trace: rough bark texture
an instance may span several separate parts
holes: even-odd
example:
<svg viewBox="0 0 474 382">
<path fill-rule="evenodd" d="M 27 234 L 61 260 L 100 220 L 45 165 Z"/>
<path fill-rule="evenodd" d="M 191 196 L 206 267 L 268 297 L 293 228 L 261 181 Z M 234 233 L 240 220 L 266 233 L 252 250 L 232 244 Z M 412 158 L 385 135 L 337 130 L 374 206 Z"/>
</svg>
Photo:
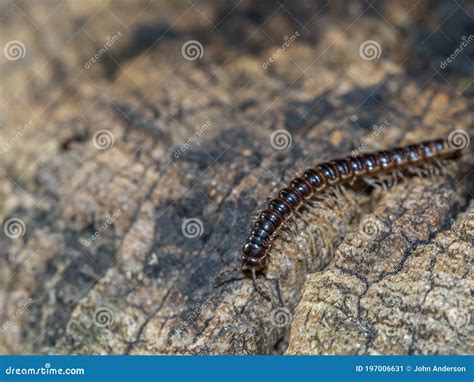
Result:
<svg viewBox="0 0 474 382">
<path fill-rule="evenodd" d="M 399 194 L 390 194 L 380 200 L 374 212 L 367 217 L 360 230 L 348 235 L 341 244 L 331 265 L 322 272 L 314 273 L 308 276 L 302 297 L 294 317 L 288 354 L 425 354 L 464 354 L 472 352 L 473 338 L 471 317 L 473 281 L 471 264 L 474 254 L 472 243 L 473 239 L 474 207 L 472 202 L 468 212 L 459 215 L 453 223 L 452 219 L 459 206 L 459 200 L 454 188 L 430 183 L 399 190 Z M 438 206 L 436 210 L 431 209 L 432 204 Z"/>
<path fill-rule="evenodd" d="M 323 160 L 350 154 L 352 150 L 373 150 L 447 135 L 457 127 L 472 135 L 471 44 L 443 70 L 439 64 L 453 53 L 472 24 L 472 11 L 467 4 L 394 2 L 289 2 L 283 6 L 272 1 L 127 2 L 66 1 L 62 2 L 0 2 L 0 46 L 16 39 L 23 43 L 27 53 L 17 61 L 1 56 L 0 209 L 4 228 L 0 237 L 0 353 L 158 354 L 204 353 L 253 354 L 473 353 L 473 276 L 472 143 L 465 156 L 442 175 L 425 178 L 414 176 L 388 190 L 354 187 L 330 205 L 303 210 L 291 233 L 276 239 L 270 265 L 258 280 L 273 298 L 271 304 L 256 293 L 250 279 L 239 277 L 214 288 L 214 279 L 223 271 L 239 264 L 239 252 L 254 212 L 297 171 Z M 198 40 L 204 48 L 201 59 L 185 60 L 181 46 L 188 40 Z M 285 150 L 276 150 L 270 136 L 281 128 L 291 133 L 292 143 Z M 366 40 L 374 40 L 380 45 L 380 58 L 364 59 L 358 50 Z M 22 235 L 5 235 L 6 222 L 14 217 L 24 223 Z M 187 219 L 198 219 L 198 235 L 184 234 Z M 91 65 L 86 64 L 105 45 L 108 35 L 114 44 Z M 98 141 L 97 133 L 105 129 L 110 142 Z"/>
</svg>

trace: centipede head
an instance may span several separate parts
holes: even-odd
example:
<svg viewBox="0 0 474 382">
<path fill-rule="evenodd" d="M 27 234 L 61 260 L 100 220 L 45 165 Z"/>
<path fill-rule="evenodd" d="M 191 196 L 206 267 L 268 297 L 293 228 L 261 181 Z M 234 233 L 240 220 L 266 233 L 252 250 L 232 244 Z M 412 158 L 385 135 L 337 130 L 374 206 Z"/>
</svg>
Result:
<svg viewBox="0 0 474 382">
<path fill-rule="evenodd" d="M 255 257 L 251 257 L 246 254 L 247 253 L 242 253 L 241 260 L 242 258 L 242 268 L 249 271 L 256 270 L 254 271 L 258 272 L 264 269 L 266 265 L 267 261 L 268 253 L 259 258 Z"/>
</svg>

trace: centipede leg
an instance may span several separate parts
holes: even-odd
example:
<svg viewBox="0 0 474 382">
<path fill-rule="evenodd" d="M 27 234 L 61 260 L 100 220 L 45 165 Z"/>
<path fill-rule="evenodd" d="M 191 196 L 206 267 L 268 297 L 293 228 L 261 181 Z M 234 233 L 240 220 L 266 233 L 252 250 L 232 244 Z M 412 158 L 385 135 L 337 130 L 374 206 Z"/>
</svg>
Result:
<svg viewBox="0 0 474 382">
<path fill-rule="evenodd" d="M 419 177 L 424 177 L 424 174 L 421 168 L 420 167 L 416 167 L 414 168 L 410 168 L 406 171 L 408 171 L 408 173 L 415 175 Z"/>
<path fill-rule="evenodd" d="M 301 209 L 294 211 L 294 213 L 293 213 L 295 218 L 302 222 L 307 226 L 309 226 L 309 224 L 307 220 L 305 220 L 302 214 L 301 212 L 300 214 Z M 292 221 L 296 223 L 294 219 Z"/>
<path fill-rule="evenodd" d="M 316 241 L 313 235 L 312 229 L 309 228 L 305 231 L 308 238 L 309 246 L 311 255 L 312 254 L 316 254 L 317 252 L 317 248 Z M 319 233 L 316 228 L 314 231 L 315 232 Z"/>
<path fill-rule="evenodd" d="M 426 166 L 430 177 L 435 177 L 439 176 L 443 174 L 442 166 L 440 163 L 436 162 L 428 164 Z"/>
<path fill-rule="evenodd" d="M 441 172 L 440 167 L 433 163 L 430 163 L 425 165 L 426 170 L 428 173 L 428 177 L 433 178 L 441 175 Z"/>
<path fill-rule="evenodd" d="M 260 211 L 254 211 L 251 216 L 249 220 L 250 220 L 250 224 L 253 225 L 256 223 L 259 217 Z"/>
<path fill-rule="evenodd" d="M 333 208 L 336 199 L 335 195 L 327 192 L 319 195 L 308 201 L 307 200 L 307 205 L 312 208 L 315 209 L 320 209 Z"/>
<path fill-rule="evenodd" d="M 423 167 L 426 173 L 427 173 L 427 177 L 429 178 L 433 176 L 434 175 L 433 171 L 433 167 L 432 164 L 425 164 Z"/>
<path fill-rule="evenodd" d="M 283 231 L 281 236 L 284 241 L 288 243 L 293 241 L 294 236 L 293 232 Z"/>
<path fill-rule="evenodd" d="M 392 179 L 391 189 L 393 187 L 396 187 L 398 184 L 398 177 L 396 173 L 393 173 L 390 175 Z"/>
<path fill-rule="evenodd" d="M 298 233 L 297 226 L 296 222 L 294 220 L 290 220 L 286 226 L 287 230 L 284 230 L 282 234 L 282 238 L 283 237 L 285 241 L 290 242 L 296 237 Z"/>
<path fill-rule="evenodd" d="M 333 188 L 327 193 L 326 193 L 324 198 L 323 199 L 323 203 L 324 207 L 331 209 L 333 209 L 338 203 L 338 197 L 336 193 L 334 188 Z"/>
<path fill-rule="evenodd" d="M 322 207 L 322 204 L 315 199 L 314 199 L 307 201 L 307 202 L 305 206 L 306 207 L 309 209 L 317 209 Z"/>
<path fill-rule="evenodd" d="M 387 177 L 387 188 L 390 189 L 394 187 L 398 184 L 397 177 L 393 174 L 388 174 Z"/>
<path fill-rule="evenodd" d="M 390 174 L 389 177 L 389 182 L 388 187 L 389 189 L 393 188 L 398 184 L 398 180 L 396 176 L 394 174 Z"/>
<path fill-rule="evenodd" d="M 296 212 L 293 212 L 294 215 L 292 215 L 293 217 L 286 220 L 286 224 L 285 226 L 286 230 L 283 231 L 283 235 L 286 241 L 290 242 L 297 236 L 298 232 L 298 228 L 297 223 L 295 217 L 297 217 Z"/>
<path fill-rule="evenodd" d="M 431 172 L 425 167 L 427 166 L 424 166 L 420 168 L 420 171 L 422 175 L 422 177 L 427 178 L 429 178 L 431 176 Z"/>
<path fill-rule="evenodd" d="M 377 183 L 386 191 L 391 188 L 394 187 L 396 180 L 396 176 L 395 176 L 392 174 L 385 174 L 383 175 L 379 175 L 377 178 Z"/>
<path fill-rule="evenodd" d="M 440 171 L 440 175 L 446 175 L 447 173 L 448 165 L 448 161 L 447 161 L 443 159 L 436 162 L 436 163 L 439 167 Z"/>
<path fill-rule="evenodd" d="M 396 171 L 394 175 L 396 176 L 398 180 L 400 180 L 401 183 L 405 183 L 407 178 L 406 177 L 403 173 L 402 171 Z"/>
<path fill-rule="evenodd" d="M 350 197 L 345 186 L 343 185 L 339 185 L 342 191 L 341 192 L 342 196 L 343 196 L 345 201 L 349 204 L 351 209 L 354 209 L 359 210 L 359 206 L 356 204 L 354 199 Z M 343 207 L 344 209 L 344 206 Z"/>
<path fill-rule="evenodd" d="M 428 169 L 429 175 L 431 177 L 436 177 L 441 176 L 445 174 L 446 168 L 445 163 L 442 162 L 444 161 L 438 160 L 433 162 L 426 165 Z"/>
<path fill-rule="evenodd" d="M 377 180 L 368 177 L 364 177 L 363 180 L 366 184 L 374 188 L 379 188 L 379 184 L 375 181 Z"/>
<path fill-rule="evenodd" d="M 349 198 L 347 196 L 347 191 L 344 185 L 338 185 L 337 187 L 339 191 L 341 196 L 348 202 L 350 202 Z"/>
<path fill-rule="evenodd" d="M 436 176 L 440 176 L 441 174 L 441 168 L 439 164 L 435 162 L 434 164 L 433 162 L 433 175 Z"/>
<path fill-rule="evenodd" d="M 335 187 L 331 187 L 326 194 L 326 199 L 325 201 L 328 208 L 333 208 L 339 205 L 339 196 Z"/>
<path fill-rule="evenodd" d="M 349 202 L 347 198 L 346 198 L 344 194 L 344 190 L 342 186 L 341 185 L 337 185 L 334 189 L 335 199 L 335 203 L 340 209 L 344 208 L 343 201 L 344 200 L 348 202 Z"/>
<path fill-rule="evenodd" d="M 321 200 L 323 208 L 333 209 L 338 203 L 338 198 L 334 189 L 333 190 L 332 188 L 327 190 L 327 192 L 323 195 Z"/>
<path fill-rule="evenodd" d="M 388 189 L 387 183 L 385 177 L 381 176 L 378 176 L 376 181 L 379 186 L 380 187 L 385 191 L 389 190 Z"/>
</svg>

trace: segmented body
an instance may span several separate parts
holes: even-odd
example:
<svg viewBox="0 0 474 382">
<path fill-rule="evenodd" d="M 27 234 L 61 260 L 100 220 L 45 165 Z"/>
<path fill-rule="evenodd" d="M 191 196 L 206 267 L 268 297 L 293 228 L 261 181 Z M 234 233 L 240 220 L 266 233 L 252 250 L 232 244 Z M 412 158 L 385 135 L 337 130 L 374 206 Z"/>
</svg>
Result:
<svg viewBox="0 0 474 382">
<path fill-rule="evenodd" d="M 253 270 L 260 270 L 265 267 L 273 238 L 291 214 L 301 207 L 308 199 L 330 187 L 351 182 L 368 177 L 405 170 L 409 168 L 416 167 L 442 159 L 448 159 L 456 157 L 459 151 L 449 145 L 447 140 L 440 139 L 393 149 L 344 158 L 322 163 L 313 168 L 308 169 L 300 176 L 293 179 L 287 187 L 280 190 L 277 197 L 269 202 L 267 208 L 260 213 L 244 245 L 242 254 L 243 268 Z"/>
</svg>

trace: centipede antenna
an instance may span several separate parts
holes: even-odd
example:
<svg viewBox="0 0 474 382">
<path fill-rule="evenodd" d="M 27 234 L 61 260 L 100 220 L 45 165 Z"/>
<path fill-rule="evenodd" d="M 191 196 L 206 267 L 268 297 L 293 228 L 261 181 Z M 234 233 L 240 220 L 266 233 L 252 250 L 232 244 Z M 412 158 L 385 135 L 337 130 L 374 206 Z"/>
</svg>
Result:
<svg viewBox="0 0 474 382">
<path fill-rule="evenodd" d="M 230 280 L 225 280 L 221 282 L 215 282 L 220 279 L 224 276 L 224 275 L 233 273 L 237 271 L 243 272 L 244 269 L 241 267 L 236 267 L 224 271 L 219 274 L 214 280 L 214 288 L 216 288 L 222 285 L 231 281 L 236 280 L 235 278 L 231 278 Z"/>
<path fill-rule="evenodd" d="M 270 302 L 272 301 L 270 296 L 258 285 L 258 281 L 256 276 L 256 272 L 255 268 L 252 268 L 252 274 L 253 284 L 257 292 L 262 295 L 263 298 Z"/>
</svg>

